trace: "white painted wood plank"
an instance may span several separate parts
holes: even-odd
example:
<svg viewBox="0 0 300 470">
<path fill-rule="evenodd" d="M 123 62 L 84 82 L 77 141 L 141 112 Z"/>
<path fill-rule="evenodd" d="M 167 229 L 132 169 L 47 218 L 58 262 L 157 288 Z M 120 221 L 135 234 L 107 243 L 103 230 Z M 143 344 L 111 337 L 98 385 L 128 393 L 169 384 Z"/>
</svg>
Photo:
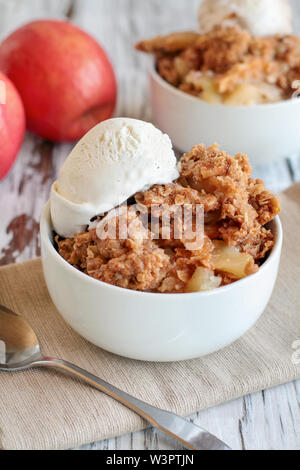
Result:
<svg viewBox="0 0 300 470">
<path fill-rule="evenodd" d="M 64 18 L 69 9 L 72 0 L 16 0 L 0 0 L 0 40 L 6 36 L 9 33 L 24 23 L 37 19 L 46 18 L 58 18 L 56 19 Z"/>
<path fill-rule="evenodd" d="M 296 33 L 299 34 L 300 32 L 300 4 L 299 0 L 290 0 L 293 10 L 294 28 Z"/>
<path fill-rule="evenodd" d="M 1 218 L 0 241 L 0 264 L 4 264 L 23 261 L 39 255 L 39 243 L 38 239 L 39 221 L 42 210 L 49 197 L 49 193 L 53 178 L 57 177 L 58 171 L 72 147 L 67 144 L 55 146 L 31 135 L 27 135 L 22 149 L 13 169 L 5 180 L 0 183 L 0 210 Z M 24 223 L 23 235 L 17 227 Z M 24 243 L 20 247 L 20 236 Z"/>
</svg>

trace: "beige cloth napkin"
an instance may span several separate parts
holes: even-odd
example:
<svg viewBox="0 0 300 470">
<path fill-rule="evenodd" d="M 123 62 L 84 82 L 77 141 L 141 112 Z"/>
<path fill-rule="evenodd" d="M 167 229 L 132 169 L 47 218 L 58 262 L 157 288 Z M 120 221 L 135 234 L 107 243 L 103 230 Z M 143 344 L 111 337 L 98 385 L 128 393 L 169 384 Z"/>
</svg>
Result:
<svg viewBox="0 0 300 470">
<path fill-rule="evenodd" d="M 243 338 L 224 350 L 201 359 L 177 363 L 148 363 L 130 360 L 110 354 L 90 344 L 70 329 L 57 312 L 49 297 L 43 278 L 40 259 L 0 269 L 0 302 L 25 316 L 35 328 L 46 354 L 66 359 L 98 375 L 122 389 L 156 406 L 184 415 L 260 390 L 300 378 L 300 366 L 293 361 L 293 343 L 300 339 L 300 245 L 299 241 L 300 215 L 300 185 L 296 185 L 282 195 L 282 219 L 285 237 L 279 280 L 269 306 L 255 327 Z M 36 370 L 16 374 L 0 373 L 0 449 L 65 449 L 144 428 L 147 424 L 135 414 L 102 393 L 61 374 L 46 370 Z"/>
</svg>

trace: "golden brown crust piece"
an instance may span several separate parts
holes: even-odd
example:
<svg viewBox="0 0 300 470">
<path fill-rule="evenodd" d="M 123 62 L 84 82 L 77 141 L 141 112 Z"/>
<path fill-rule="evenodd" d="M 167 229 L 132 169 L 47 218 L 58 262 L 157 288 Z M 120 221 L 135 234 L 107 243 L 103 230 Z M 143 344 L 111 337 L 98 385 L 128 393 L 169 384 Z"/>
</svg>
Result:
<svg viewBox="0 0 300 470">
<path fill-rule="evenodd" d="M 262 226 L 271 221 L 280 211 L 280 204 L 278 198 L 264 188 L 264 182 L 250 178 L 251 168 L 247 156 L 243 154 L 237 154 L 234 158 L 221 150 L 216 144 L 208 148 L 200 144 L 183 156 L 181 162 L 181 172 L 180 181 L 184 184 L 194 188 L 200 191 L 204 189 L 208 193 L 214 194 L 217 198 L 221 208 L 218 221 L 214 221 L 214 229 L 218 236 L 229 244 L 240 247 L 242 251 L 249 253 L 256 259 L 263 258 L 272 247 L 272 234 Z"/>
<path fill-rule="evenodd" d="M 210 34 L 200 36 L 196 42 L 195 46 L 203 58 L 203 71 L 211 70 L 216 73 L 224 73 L 235 64 L 241 61 L 248 51 L 251 41 L 251 37 L 248 32 L 242 30 L 236 27 L 224 29 L 220 27 L 216 27 Z"/>
<path fill-rule="evenodd" d="M 264 225 L 271 221 L 280 211 L 280 203 L 278 198 L 269 191 L 265 189 L 263 181 L 259 179 L 255 179 L 249 178 L 248 184 L 249 202 L 256 211 L 258 215 L 257 220 L 260 225 Z"/>
<path fill-rule="evenodd" d="M 248 230 L 256 217 L 256 213 L 252 206 L 248 203 L 247 185 L 251 170 L 247 157 L 243 154 L 239 154 L 235 157 L 230 156 L 226 152 L 220 151 L 218 146 L 214 145 L 206 149 L 202 144 L 193 148 L 190 153 L 183 155 L 181 162 L 181 173 L 180 182 L 200 191 L 204 190 L 216 196 L 221 208 L 220 220 L 230 219 L 239 225 L 243 237 L 243 232 Z"/>
<path fill-rule="evenodd" d="M 162 249 L 158 248 L 152 243 L 145 243 L 136 250 L 130 250 L 128 253 L 116 258 L 113 258 L 106 263 L 100 266 L 99 270 L 95 272 L 93 277 L 100 280 L 120 287 L 143 291 L 150 291 L 157 290 L 166 274 L 169 263 L 169 259 Z"/>
<path fill-rule="evenodd" d="M 150 53 L 163 51 L 168 53 L 173 52 L 177 52 L 185 49 L 191 46 L 196 42 L 200 35 L 198 33 L 191 31 L 183 32 L 173 33 L 166 36 L 158 36 L 154 38 L 147 40 L 143 40 L 136 44 L 136 49 L 140 51 Z"/>
<path fill-rule="evenodd" d="M 102 281 L 121 287 L 144 291 L 156 290 L 159 286 L 167 271 L 169 264 L 169 257 L 152 241 L 149 232 L 149 239 L 140 239 L 138 234 L 128 239 L 110 239 L 100 240 L 97 235 L 96 228 L 88 232 L 76 235 L 73 239 L 60 240 L 58 236 L 56 239 L 60 255 L 67 261 L 90 276 Z M 131 223 L 133 219 L 131 210 L 129 211 Z"/>
<path fill-rule="evenodd" d="M 147 191 L 135 195 L 135 198 L 138 203 L 148 207 L 155 204 L 159 205 L 166 204 L 170 206 L 175 205 L 192 204 L 190 205 L 203 204 L 205 213 L 219 209 L 219 204 L 216 197 L 212 194 L 206 194 L 204 190 L 200 192 L 188 187 L 185 187 L 177 183 L 172 184 L 162 185 L 156 185 Z"/>
</svg>

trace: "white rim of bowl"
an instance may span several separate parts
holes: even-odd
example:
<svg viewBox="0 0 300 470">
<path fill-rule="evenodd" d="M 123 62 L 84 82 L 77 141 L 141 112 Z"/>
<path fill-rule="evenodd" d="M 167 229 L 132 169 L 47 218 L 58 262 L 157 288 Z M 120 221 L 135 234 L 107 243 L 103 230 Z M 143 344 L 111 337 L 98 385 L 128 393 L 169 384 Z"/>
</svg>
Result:
<svg viewBox="0 0 300 470">
<path fill-rule="evenodd" d="M 149 67 L 150 74 L 160 86 L 164 87 L 168 91 L 179 97 L 184 98 L 198 104 L 200 103 L 206 106 L 213 106 L 217 108 L 224 108 L 241 110 L 254 109 L 264 109 L 274 107 L 280 107 L 289 106 L 300 105 L 300 98 L 288 99 L 273 103 L 258 104 L 252 105 L 245 105 L 237 106 L 213 103 L 209 103 L 199 98 L 189 94 L 181 90 L 170 84 L 159 75 L 156 69 L 155 63 L 152 63 Z"/>
<path fill-rule="evenodd" d="M 74 275 L 79 277 L 84 282 L 94 283 L 99 286 L 99 282 L 102 288 L 110 289 L 113 291 L 118 291 L 125 295 L 140 296 L 150 296 L 159 299 L 159 298 L 180 297 L 187 298 L 187 296 L 192 296 L 207 297 L 213 295 L 221 295 L 223 292 L 231 290 L 238 289 L 241 284 L 249 282 L 250 278 L 261 276 L 264 272 L 270 263 L 275 257 L 280 256 L 283 238 L 282 225 L 279 216 L 276 216 L 273 220 L 275 227 L 275 244 L 267 259 L 259 269 L 259 271 L 229 285 L 218 288 L 211 291 L 190 293 L 161 293 L 137 291 L 112 285 L 96 279 L 80 271 L 70 264 L 58 253 L 48 235 L 48 231 L 53 232 L 50 211 L 50 201 L 48 201 L 42 213 L 40 225 L 40 229 L 41 237 L 50 250 L 59 262 Z"/>
</svg>

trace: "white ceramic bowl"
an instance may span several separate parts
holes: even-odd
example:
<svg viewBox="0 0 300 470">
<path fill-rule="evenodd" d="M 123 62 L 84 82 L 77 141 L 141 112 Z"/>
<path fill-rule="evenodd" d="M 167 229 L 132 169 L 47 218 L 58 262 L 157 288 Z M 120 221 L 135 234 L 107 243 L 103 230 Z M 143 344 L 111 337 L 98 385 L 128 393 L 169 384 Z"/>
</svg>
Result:
<svg viewBox="0 0 300 470">
<path fill-rule="evenodd" d="M 295 99 L 269 104 L 250 106 L 230 106 L 219 104 L 210 104 L 173 87 L 160 77 L 152 65 L 150 69 L 151 83 L 151 103 L 154 123 L 164 132 L 168 134 L 176 148 L 183 152 L 188 152 L 193 146 L 203 142 L 206 146 L 217 143 L 231 154 L 235 154 L 242 151 L 248 155 L 252 163 L 257 165 L 266 164 L 273 160 L 280 159 L 300 150 L 300 99 Z"/>
<path fill-rule="evenodd" d="M 165 294 L 145 293 L 124 289 L 101 282 L 90 277 L 71 266 L 58 254 L 53 244 L 53 231 L 48 203 L 44 210 L 41 220 L 41 235 L 43 270 L 50 295 L 58 310 L 70 326 L 88 340 L 98 346 L 119 355 L 135 359 L 151 361 L 176 361 L 199 357 L 218 350 L 232 343 L 253 326 L 263 312 L 270 298 L 277 275 L 282 243 L 282 230 L 278 216 L 272 223 L 276 244 L 267 260 L 257 273 L 228 286 L 209 292 L 185 294 Z"/>
</svg>

